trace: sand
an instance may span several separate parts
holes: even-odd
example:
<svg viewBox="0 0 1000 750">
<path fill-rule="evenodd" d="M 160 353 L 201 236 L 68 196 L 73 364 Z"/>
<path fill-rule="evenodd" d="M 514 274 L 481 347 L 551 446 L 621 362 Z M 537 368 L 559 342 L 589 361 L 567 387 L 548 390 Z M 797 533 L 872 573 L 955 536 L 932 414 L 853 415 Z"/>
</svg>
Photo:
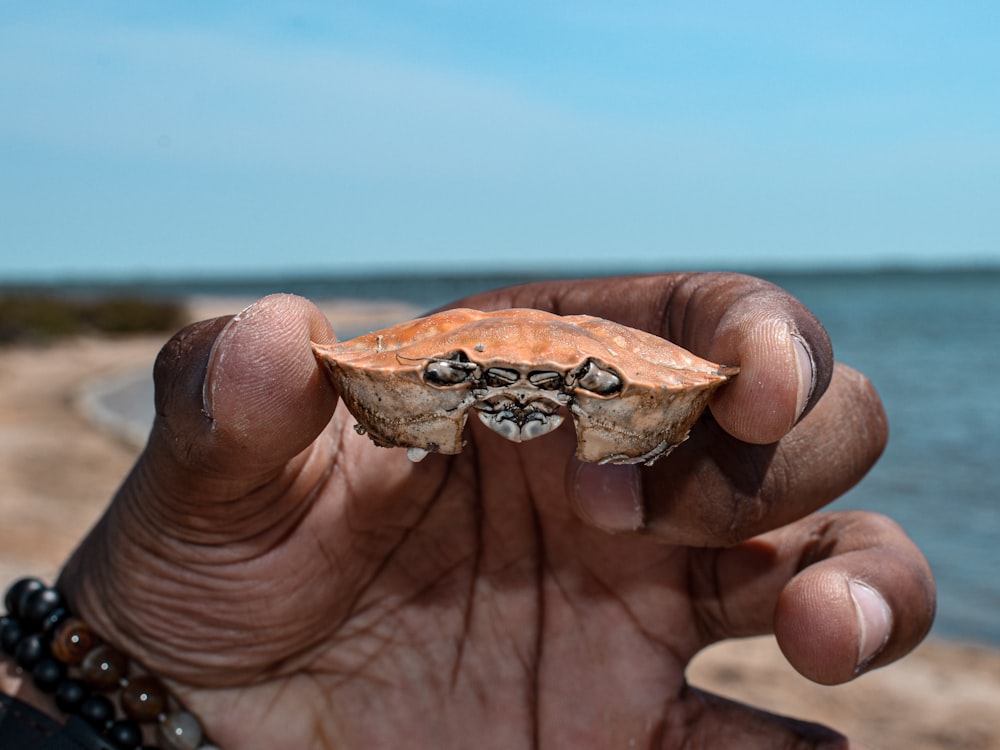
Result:
<svg viewBox="0 0 1000 750">
<path fill-rule="evenodd" d="M 0 583 L 30 574 L 52 580 L 66 556 L 97 518 L 138 454 L 137 444 L 96 426 L 81 407 L 92 386 L 128 372 L 149 371 L 165 336 L 147 336 L 122 339 L 83 337 L 47 345 L 0 348 L 0 481 L 5 490 L 0 496 Z M 696 685 L 775 712 L 826 723 L 875 748 L 886 750 L 1000 750 L 1000 650 L 930 639 L 906 659 L 845 686 L 823 687 L 808 682 L 789 667 L 770 638 L 723 643 L 700 654 L 689 670 L 689 679 Z M 330 303 L 323 306 L 336 327 L 351 329 L 407 318 L 413 311 L 401 305 L 359 305 L 355 303 Z M 196 318 L 237 311 L 249 300 L 196 300 L 191 313 Z"/>
</svg>

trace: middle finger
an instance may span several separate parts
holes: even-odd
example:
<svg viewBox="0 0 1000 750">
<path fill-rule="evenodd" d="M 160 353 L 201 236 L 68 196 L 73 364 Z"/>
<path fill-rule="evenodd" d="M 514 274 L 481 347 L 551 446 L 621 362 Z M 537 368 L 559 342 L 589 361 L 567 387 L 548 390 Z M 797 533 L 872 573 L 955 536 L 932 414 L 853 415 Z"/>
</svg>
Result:
<svg viewBox="0 0 1000 750">
<path fill-rule="evenodd" d="M 641 531 L 665 542 L 699 547 L 731 545 L 801 518 L 833 501 L 860 480 L 881 454 L 887 438 L 888 425 L 882 405 L 871 383 L 859 371 L 837 364 L 831 386 L 815 407 L 791 432 L 775 444 L 759 445 L 744 443 L 730 436 L 708 416 L 692 431 L 690 439 L 657 465 L 641 471 L 644 524 Z"/>
</svg>

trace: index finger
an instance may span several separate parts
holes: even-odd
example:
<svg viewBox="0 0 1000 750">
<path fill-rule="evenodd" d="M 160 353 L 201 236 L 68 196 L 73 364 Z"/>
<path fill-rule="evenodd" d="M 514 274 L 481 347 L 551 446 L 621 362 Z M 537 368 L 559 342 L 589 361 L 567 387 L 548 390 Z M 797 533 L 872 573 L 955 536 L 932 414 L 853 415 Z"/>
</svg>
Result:
<svg viewBox="0 0 1000 750">
<path fill-rule="evenodd" d="M 792 295 L 764 280 L 735 273 L 680 273 L 532 283 L 472 296 L 457 304 L 482 309 L 525 307 L 540 309 L 563 315 L 586 314 L 613 320 L 660 336 L 717 363 L 740 366 L 740 374 L 712 397 L 711 413 L 727 433 L 746 443 L 767 444 L 778 441 L 811 409 L 828 386 L 833 372 L 833 353 L 827 333 L 814 315 Z"/>
</svg>

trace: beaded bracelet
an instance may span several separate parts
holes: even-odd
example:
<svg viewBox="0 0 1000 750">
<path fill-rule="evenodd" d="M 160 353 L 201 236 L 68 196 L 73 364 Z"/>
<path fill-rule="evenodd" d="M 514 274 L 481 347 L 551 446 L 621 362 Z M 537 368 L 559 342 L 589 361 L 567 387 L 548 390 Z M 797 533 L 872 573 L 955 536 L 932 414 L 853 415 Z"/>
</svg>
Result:
<svg viewBox="0 0 1000 750">
<path fill-rule="evenodd" d="M 147 674 L 130 674 L 128 658 L 97 635 L 86 623 L 71 614 L 61 593 L 33 578 L 24 578 L 14 583 L 6 592 L 4 602 L 7 614 L 0 618 L 0 648 L 14 659 L 18 668 L 31 676 L 37 689 L 53 696 L 57 707 L 67 716 L 79 716 L 117 750 L 150 750 L 157 747 L 169 750 L 219 750 L 216 746 L 205 743 L 200 723 L 196 717 L 182 708 L 157 677 Z M 143 741 L 154 736 L 158 744 L 148 745 Z"/>
</svg>

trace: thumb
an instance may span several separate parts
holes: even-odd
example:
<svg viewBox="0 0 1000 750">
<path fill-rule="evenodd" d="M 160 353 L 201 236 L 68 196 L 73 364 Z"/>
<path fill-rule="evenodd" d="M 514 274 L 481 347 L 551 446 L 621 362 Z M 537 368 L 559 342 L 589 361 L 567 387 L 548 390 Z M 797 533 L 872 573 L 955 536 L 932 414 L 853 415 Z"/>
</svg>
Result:
<svg viewBox="0 0 1000 750">
<path fill-rule="evenodd" d="M 144 664 L 154 672 L 200 680 L 217 673 L 234 682 L 261 674 L 261 665 L 237 648 L 229 670 L 204 667 L 205 650 L 231 634 L 241 634 L 240 648 L 255 641 L 246 629 L 247 603 L 273 592 L 272 582 L 294 574 L 309 579 L 314 547 L 304 543 L 281 545 L 303 519 L 303 509 L 327 474 L 329 445 L 316 439 L 330 421 L 337 399 L 312 355 L 309 340 L 329 341 L 334 334 L 320 311 L 304 298 L 283 295 L 266 297 L 235 316 L 193 324 L 173 337 L 163 348 L 154 367 L 156 417 L 147 447 L 104 515 L 67 563 L 59 582 L 81 614 L 110 641 L 130 652 L 144 654 Z M 302 646 L 294 637 L 303 632 L 270 615 L 257 624 L 271 646 L 284 654 Z M 289 595 L 282 601 L 299 616 L 310 608 Z M 291 591 L 316 591 L 304 585 L 291 585 Z M 248 566 L 249 561 L 266 559 L 267 565 Z M 277 645 L 276 632 L 287 639 Z"/>
<path fill-rule="evenodd" d="M 205 478 L 216 478 L 242 486 L 232 487 L 238 493 L 281 467 L 310 444 L 330 420 L 337 400 L 316 363 L 308 342 L 333 340 L 333 332 L 322 313 L 307 299 L 290 295 L 271 295 L 260 300 L 235 316 L 195 324 L 175 336 L 162 350 L 154 368 L 157 416 L 144 459 Z"/>
</svg>

